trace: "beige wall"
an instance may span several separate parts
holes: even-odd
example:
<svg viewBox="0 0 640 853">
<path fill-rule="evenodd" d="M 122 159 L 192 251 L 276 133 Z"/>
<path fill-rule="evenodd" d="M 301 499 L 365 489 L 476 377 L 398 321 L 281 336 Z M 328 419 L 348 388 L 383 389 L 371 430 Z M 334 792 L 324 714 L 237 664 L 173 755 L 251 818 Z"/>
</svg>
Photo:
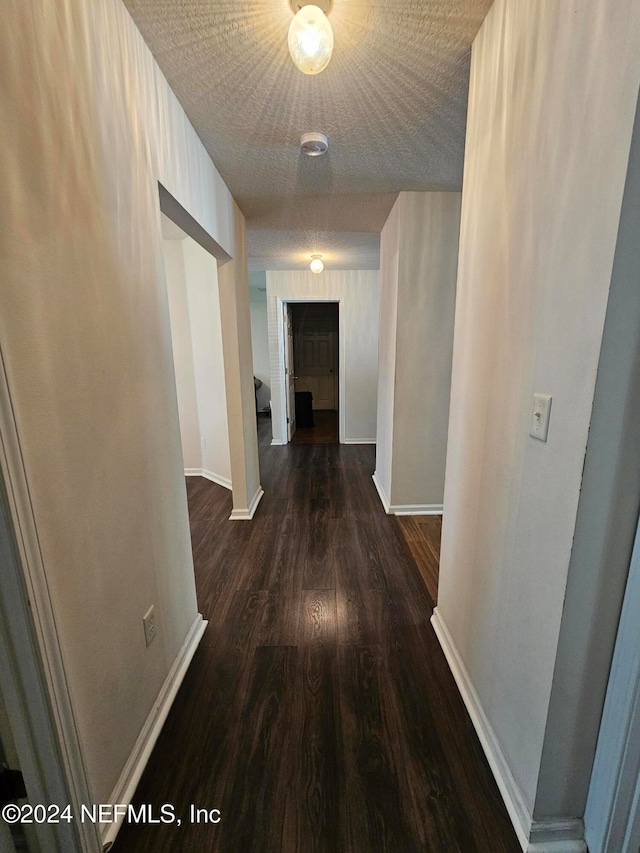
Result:
<svg viewBox="0 0 640 853">
<path fill-rule="evenodd" d="M 233 505 L 232 518 L 237 519 L 251 518 L 263 493 L 260 482 L 254 388 L 248 279 L 245 218 L 234 202 L 234 260 L 219 264 L 218 275 L 228 421 L 230 459 L 233 484 Z"/>
<path fill-rule="evenodd" d="M 451 403 L 438 614 L 448 630 L 459 668 L 485 720 L 495 758 L 523 832 L 528 835 L 536 797 L 553 678 L 608 295 L 640 73 L 640 7 L 634 0 L 528 4 L 507 0 L 496 0 L 474 43 L 465 159 Z M 545 444 L 527 436 L 534 391 L 553 395 L 549 439 Z"/>
<path fill-rule="evenodd" d="M 640 299 L 640 102 L 636 113 L 603 336 L 563 613 L 534 816 L 583 814 L 618 626 L 618 618 L 625 592 L 640 510 Z M 597 821 L 596 836 L 605 830 L 596 813 L 591 819 Z M 594 853 L 600 848 L 590 843 L 589 849 Z"/>
<path fill-rule="evenodd" d="M 222 485 L 231 488 L 231 477 L 220 310 L 216 259 L 191 238 L 183 234 L 182 238 L 162 240 L 169 299 L 172 344 L 184 465 L 185 471 L 191 474 L 201 473 Z"/>
<path fill-rule="evenodd" d="M 163 250 L 169 307 L 173 357 L 184 469 L 202 469 L 202 460 L 199 419 L 194 364 L 191 324 L 184 265 L 183 239 L 163 239 Z"/>
<path fill-rule="evenodd" d="M 394 417 L 395 371 L 395 360 L 397 329 L 397 307 L 399 267 L 401 205 L 396 201 L 381 232 L 380 253 L 380 294 L 378 364 L 376 465 L 375 474 L 378 486 L 388 498 L 391 480 Z"/>
<path fill-rule="evenodd" d="M 259 410 L 269 406 L 271 398 L 268 335 L 268 324 L 266 292 L 252 289 L 250 291 L 250 301 L 253 359 L 253 371 L 255 376 L 263 382 L 262 386 L 258 389 L 257 396 Z"/>
<path fill-rule="evenodd" d="M 440 512 L 443 500 L 449 405 L 460 212 L 460 193 L 401 193 L 383 230 L 381 242 L 381 306 L 379 390 L 376 483 L 392 512 Z"/>
<path fill-rule="evenodd" d="M 95 801 L 107 803 L 143 725 L 197 615 L 162 254 L 158 186 L 160 180 L 222 248 L 233 254 L 233 201 L 121 3 L 110 0 L 8 0 L 0 30 L 0 149 L 0 182 L 4 190 L 0 241 L 3 271 L 0 283 L 0 340 L 57 631 L 92 794 Z M 141 618 L 151 604 L 156 607 L 158 636 L 146 650 Z"/>
<path fill-rule="evenodd" d="M 225 486 L 231 487 L 231 472 L 227 410 L 217 263 L 215 258 L 188 236 L 182 243 L 190 316 L 201 445 L 201 468 L 203 473 Z"/>
</svg>

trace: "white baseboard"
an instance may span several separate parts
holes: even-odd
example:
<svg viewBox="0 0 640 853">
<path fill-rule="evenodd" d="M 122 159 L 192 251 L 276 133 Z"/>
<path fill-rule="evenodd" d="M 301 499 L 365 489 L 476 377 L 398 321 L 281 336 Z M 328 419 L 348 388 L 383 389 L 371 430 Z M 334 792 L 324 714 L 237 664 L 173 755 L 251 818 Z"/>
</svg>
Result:
<svg viewBox="0 0 640 853">
<path fill-rule="evenodd" d="M 438 607 L 436 607 L 430 619 L 493 773 L 515 831 L 524 853 L 588 853 L 584 840 L 584 826 L 582 820 L 562 819 L 543 821 L 534 821 L 508 765 L 495 733 L 484 712 L 481 703 Z"/>
<path fill-rule="evenodd" d="M 184 470 L 185 476 L 200 476 L 213 482 L 230 490 L 232 489 L 232 484 L 231 480 L 206 469 L 188 468 Z"/>
<path fill-rule="evenodd" d="M 263 488 L 259 486 L 247 509 L 233 509 L 231 514 L 229 520 L 251 520 L 255 513 L 258 505 L 264 493 Z"/>
<path fill-rule="evenodd" d="M 280 439 L 272 438 L 271 445 L 272 446 L 283 446 L 287 444 L 287 442 L 285 442 Z"/>
<path fill-rule="evenodd" d="M 390 505 L 388 512 L 391 514 L 400 516 L 407 515 L 443 515 L 443 505 L 439 504 L 439 505 L 415 504 L 416 505 Z"/>
<path fill-rule="evenodd" d="M 587 846 L 584 840 L 584 823 L 582 819 L 555 819 L 544 821 L 532 821 L 528 845 L 525 853 L 587 853 Z"/>
<path fill-rule="evenodd" d="M 131 802 L 137 786 L 183 679 L 208 623 L 198 614 L 170 671 L 137 740 L 111 795 L 109 802 L 113 805 L 120 804 L 127 805 Z M 114 841 L 123 821 L 123 816 L 111 823 L 101 824 L 100 829 L 103 846 Z"/>
<path fill-rule="evenodd" d="M 227 489 L 232 490 L 232 483 L 230 479 L 223 477 L 203 468 L 202 472 L 202 476 L 207 479 Z"/>
<path fill-rule="evenodd" d="M 384 509 L 387 514 L 389 513 L 390 504 L 383 487 L 378 478 L 377 471 L 374 471 L 372 478 L 377 491 L 381 501 Z"/>
<path fill-rule="evenodd" d="M 342 443 L 347 445 L 368 444 L 366 445 L 376 444 L 376 438 L 365 438 L 359 439 L 345 438 Z"/>
<path fill-rule="evenodd" d="M 436 607 L 431 618 L 432 624 L 480 741 L 499 788 L 515 830 L 524 851 L 527 849 L 532 821 L 530 813 L 519 788 L 512 774 L 493 730 L 485 714 L 479 699 L 448 630 L 440 614 L 440 609 Z"/>
<path fill-rule="evenodd" d="M 375 470 L 372 478 L 381 501 L 386 513 L 394 515 L 442 515 L 443 511 L 443 505 L 413 504 L 415 505 L 391 505 L 377 474 Z"/>
</svg>

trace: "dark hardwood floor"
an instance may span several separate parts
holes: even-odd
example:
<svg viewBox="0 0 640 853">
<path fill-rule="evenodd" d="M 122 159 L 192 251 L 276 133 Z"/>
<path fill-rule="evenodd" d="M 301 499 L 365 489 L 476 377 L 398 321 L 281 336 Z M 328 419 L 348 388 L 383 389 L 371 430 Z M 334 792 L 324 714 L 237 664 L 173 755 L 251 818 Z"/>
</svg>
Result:
<svg viewBox="0 0 640 853">
<path fill-rule="evenodd" d="M 335 410 L 313 410 L 314 427 L 301 427 L 297 428 L 292 438 L 292 443 L 330 443 L 337 444 L 339 439 L 338 432 L 338 412 Z"/>
<path fill-rule="evenodd" d="M 431 516 L 397 516 L 396 521 L 408 549 L 421 575 L 426 587 L 428 595 L 433 606 L 437 603 L 438 582 L 440 551 L 440 544 L 442 529 L 442 515 L 433 515 Z"/>
<path fill-rule="evenodd" d="M 326 444 L 270 447 L 270 423 L 260 420 L 261 475 L 265 493 L 253 522 L 229 522 L 230 493 L 203 479 L 189 478 L 188 491 L 199 606 L 209 624 L 135 794 L 134 804 L 174 805 L 182 825 L 124 825 L 115 844 L 116 853 L 203 851 L 282 853 L 412 853 L 518 853 L 520 848 L 490 770 L 429 621 L 431 609 L 426 589 L 394 518 L 384 515 L 371 480 L 375 448 Z M 190 823 L 189 804 L 201 809 L 220 809 L 219 824 Z"/>
</svg>

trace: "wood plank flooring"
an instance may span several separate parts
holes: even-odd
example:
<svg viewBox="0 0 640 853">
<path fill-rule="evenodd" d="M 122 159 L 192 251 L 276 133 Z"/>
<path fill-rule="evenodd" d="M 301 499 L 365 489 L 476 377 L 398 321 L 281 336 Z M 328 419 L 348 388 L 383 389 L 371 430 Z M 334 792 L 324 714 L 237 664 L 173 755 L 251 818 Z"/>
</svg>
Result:
<svg viewBox="0 0 640 853">
<path fill-rule="evenodd" d="M 174 805 L 182 825 L 124 825 L 116 841 L 114 853 L 215 853 L 418 853 L 518 853 L 520 848 L 493 778 L 430 623 L 430 599 L 394 518 L 384 515 L 372 482 L 374 447 L 323 444 L 270 447 L 269 423 L 260 423 L 261 479 L 266 492 L 253 522 L 229 522 L 230 493 L 204 479 L 188 478 L 188 492 L 199 607 L 209 624 L 135 794 L 134 804 Z M 189 805 L 222 812 L 219 824 L 190 823 Z"/>
<path fill-rule="evenodd" d="M 338 412 L 334 410 L 313 410 L 314 426 L 312 427 L 297 428 L 292 439 L 292 443 L 329 443 L 338 444 Z"/>
<path fill-rule="evenodd" d="M 442 516 L 438 515 L 430 516 L 396 516 L 396 522 L 426 586 L 428 596 L 433 606 L 437 603 L 440 544 L 442 529 Z"/>
</svg>

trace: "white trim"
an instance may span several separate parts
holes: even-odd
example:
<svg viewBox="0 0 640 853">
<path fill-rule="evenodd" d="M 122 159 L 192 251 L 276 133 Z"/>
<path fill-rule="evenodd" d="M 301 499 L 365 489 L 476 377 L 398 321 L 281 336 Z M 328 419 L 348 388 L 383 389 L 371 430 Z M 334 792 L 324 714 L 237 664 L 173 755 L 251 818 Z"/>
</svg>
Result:
<svg viewBox="0 0 640 853">
<path fill-rule="evenodd" d="M 287 379 L 285 371 L 285 362 L 286 358 L 285 351 L 286 344 L 284 333 L 283 314 L 285 301 L 281 298 L 278 298 L 276 304 L 278 359 L 278 373 L 277 380 L 280 385 L 280 424 L 281 444 L 287 444 L 289 440 L 288 435 L 288 425 L 287 421 L 288 403 L 287 398 L 288 394 Z M 272 393 L 274 385 L 272 380 Z"/>
<path fill-rule="evenodd" d="M 538 843 L 533 842 L 528 844 L 524 849 L 526 853 L 589 853 L 585 840 L 580 840 L 561 839 L 553 841 L 545 841 Z M 565 824 L 563 820 L 558 823 Z M 578 824 L 582 825 L 581 820 Z"/>
<path fill-rule="evenodd" d="M 8 596 L 7 604 L 30 637 L 29 644 L 14 643 L 15 666 L 12 670 L 31 668 L 31 673 L 22 684 L 29 712 L 43 715 L 39 726 L 30 731 L 25 728 L 26 718 L 21 721 L 20 730 L 11 730 L 19 753 L 21 741 L 27 762 L 37 761 L 39 769 L 34 774 L 36 794 L 40 802 L 70 802 L 74 814 L 80 814 L 81 805 L 92 801 L 80 744 L 41 551 L 13 410 L 9 385 L 0 352 L 0 460 L 19 564 L 13 589 L 9 585 L 7 576 L 3 577 L 2 592 Z M 89 822 L 75 822 L 73 826 L 79 848 L 88 853 L 101 849 L 97 827 Z M 52 833 L 60 838 L 59 849 L 75 849 L 71 837 L 64 841 L 63 824 L 49 824 Z M 48 758 L 43 758 L 49 746 L 54 747 Z M 32 735 L 36 730 L 38 734 L 37 741 Z M 28 596 L 29 605 L 23 599 L 24 595 Z"/>
<path fill-rule="evenodd" d="M 582 819 L 552 819 L 543 821 L 533 821 L 530 832 L 530 839 L 526 848 L 526 853 L 587 853 L 587 846 L 584 840 L 584 824 Z"/>
<path fill-rule="evenodd" d="M 495 733 L 483 710 L 481 703 L 438 607 L 436 607 L 431 618 L 431 623 L 437 636 L 497 783 L 520 844 L 525 853 L 586 853 L 587 849 L 584 839 L 584 827 L 581 820 L 563 819 L 544 821 L 533 821 L 521 791 L 513 776 Z"/>
<path fill-rule="evenodd" d="M 231 514 L 229 520 L 251 520 L 255 513 L 258 505 L 264 493 L 263 489 L 260 485 L 250 503 L 248 509 L 233 509 Z"/>
<path fill-rule="evenodd" d="M 352 445 L 365 444 L 367 445 L 376 444 L 376 438 L 358 439 L 345 438 L 342 443 L 348 445 Z"/>
<path fill-rule="evenodd" d="M 637 529 L 610 673 L 585 814 L 586 838 L 593 853 L 625 853 L 637 850 L 637 840 L 631 837 L 638 831 L 640 782 L 638 771 L 640 764 L 640 633 L 638 629 L 638 612 L 640 608 L 640 523 Z"/>
<path fill-rule="evenodd" d="M 109 799 L 110 804 L 130 804 L 137 786 L 144 770 L 195 652 L 206 629 L 208 623 L 198 614 L 191 627 L 183 645 L 163 685 L 156 701 L 139 735 L 128 759 Z M 103 846 L 114 841 L 123 822 L 123 817 L 118 816 L 114 822 L 101 824 L 100 828 Z"/>
<path fill-rule="evenodd" d="M 440 614 L 440 609 L 436 607 L 431 618 L 432 624 L 480 741 L 501 793 L 511 820 L 523 850 L 527 850 L 532 823 L 532 818 L 523 796 L 514 778 L 491 725 L 484 712 L 482 705 L 446 625 Z"/>
<path fill-rule="evenodd" d="M 372 479 L 375 486 L 383 506 L 386 513 L 389 514 L 390 504 L 383 487 L 378 477 L 377 470 L 373 472 Z"/>
<path fill-rule="evenodd" d="M 202 476 L 207 479 L 229 490 L 232 490 L 232 481 L 229 479 L 210 471 L 206 469 L 202 469 Z"/>
<path fill-rule="evenodd" d="M 190 469 L 184 469 L 184 473 L 185 477 L 196 476 L 200 476 L 225 488 L 231 490 L 232 488 L 232 484 L 231 480 L 216 474 L 206 469 L 188 468 Z"/>
<path fill-rule="evenodd" d="M 284 446 L 288 443 L 287 442 L 283 442 L 282 440 L 273 438 L 271 442 L 271 446 Z"/>
<path fill-rule="evenodd" d="M 338 440 L 340 444 L 353 443 L 370 443 L 366 442 L 345 441 L 346 423 L 346 346 L 344 326 L 344 297 L 314 297 L 310 295 L 305 297 L 291 298 L 283 296 L 276 296 L 277 337 L 278 349 L 278 373 L 276 378 L 280 388 L 281 410 L 281 435 L 288 438 L 288 431 L 286 421 L 288 387 L 284 370 L 284 349 L 286 345 L 282 319 L 285 305 L 292 304 L 318 302 L 338 304 L 339 348 L 338 400 L 339 434 Z M 281 440 L 281 444 L 286 445 L 289 441 Z M 276 444 L 276 440 L 272 440 L 272 445 Z"/>
<path fill-rule="evenodd" d="M 443 515 L 443 504 L 436 505 L 416 504 L 414 505 L 390 505 L 388 512 L 391 514 L 399 516 L 408 515 Z"/>
<path fill-rule="evenodd" d="M 10 500 L 7 495 L 3 476 L 0 483 L 0 564 L 2 568 L 0 579 L 0 692 L 5 713 L 1 719 L 8 727 L 9 741 L 2 744 L 5 757 L 12 762 L 11 767 L 22 772 L 31 804 L 69 801 L 69 792 L 49 711 L 49 698 L 41 669 L 39 650 L 32 630 L 29 608 L 10 510 Z M 45 824 L 33 824 L 39 850 L 67 850 L 79 853 L 83 846 L 75 827 L 63 824 Z M 15 851 L 8 824 L 0 819 L 0 850 Z M 98 839 L 96 834 L 94 849 L 98 849 Z M 10 755 L 7 749 L 10 742 L 13 749 Z"/>
<path fill-rule="evenodd" d="M 339 443 L 343 444 L 346 443 L 346 351 L 345 316 L 345 307 L 343 298 L 337 298 L 338 308 L 339 357 L 338 392 L 338 413 Z"/>
<path fill-rule="evenodd" d="M 392 505 L 379 479 L 375 470 L 372 478 L 377 491 L 386 513 L 399 516 L 408 515 L 443 515 L 443 505 L 416 504 L 412 505 Z"/>
</svg>

